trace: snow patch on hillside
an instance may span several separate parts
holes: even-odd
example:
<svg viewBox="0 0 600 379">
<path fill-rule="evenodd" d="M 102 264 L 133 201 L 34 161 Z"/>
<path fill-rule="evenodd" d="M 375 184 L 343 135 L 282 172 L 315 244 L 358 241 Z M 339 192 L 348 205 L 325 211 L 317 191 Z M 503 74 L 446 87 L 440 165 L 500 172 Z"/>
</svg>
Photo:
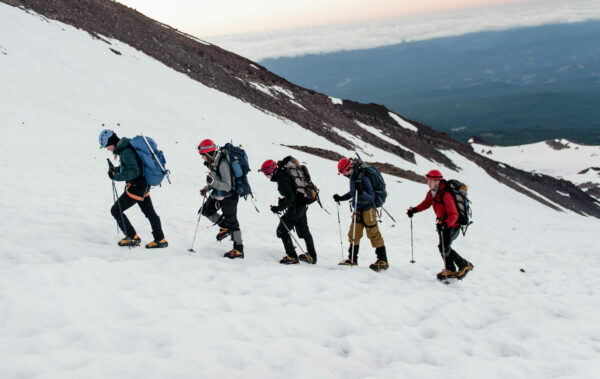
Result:
<svg viewBox="0 0 600 379">
<path fill-rule="evenodd" d="M 406 129 L 416 132 L 418 132 L 418 128 L 412 124 L 408 122 L 392 112 L 389 112 L 390 117 L 400 126 Z"/>
<path fill-rule="evenodd" d="M 341 105 L 343 104 L 343 100 L 338 98 L 330 97 L 329 97 L 332 103 L 337 105 Z"/>
<path fill-rule="evenodd" d="M 385 141 L 390 143 L 394 145 L 399 145 L 399 143 L 395 140 L 391 138 L 386 135 L 380 130 L 374 127 L 368 125 L 359 121 L 356 121 L 357 124 L 368 132 Z"/>
<path fill-rule="evenodd" d="M 593 167 L 600 167 L 600 146 L 581 145 L 565 139 L 557 139 L 548 143 L 544 142 L 515 146 L 488 146 L 475 143 L 471 144 L 475 152 L 492 159 L 528 171 L 541 173 L 571 181 L 576 184 L 592 181 L 600 185 L 600 179 L 592 169 L 585 174 L 580 174 L 583 170 Z M 563 147 L 559 150 L 553 148 L 550 144 L 555 144 Z"/>
</svg>

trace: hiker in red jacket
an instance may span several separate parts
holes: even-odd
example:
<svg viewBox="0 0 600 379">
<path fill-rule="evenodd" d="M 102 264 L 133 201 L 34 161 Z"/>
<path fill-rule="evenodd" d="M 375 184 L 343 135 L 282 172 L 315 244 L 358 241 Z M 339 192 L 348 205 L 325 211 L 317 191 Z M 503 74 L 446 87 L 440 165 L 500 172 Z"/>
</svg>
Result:
<svg viewBox="0 0 600 379">
<path fill-rule="evenodd" d="M 454 198 L 451 193 L 446 190 L 447 185 L 440 171 L 436 170 L 432 170 L 427 173 L 427 183 L 430 189 L 422 203 L 415 207 L 410 207 L 407 211 L 407 215 L 412 218 L 413 214 L 426 210 L 432 205 L 437 218 L 437 224 L 436 225 L 440 242 L 438 246 L 440 252 L 444 260 L 445 268 L 436 276 L 440 280 L 447 278 L 453 278 L 462 279 L 473 269 L 473 265 L 458 254 L 451 246 L 452 242 L 457 238 L 460 232 L 460 226 L 458 223 L 458 213 Z"/>
</svg>

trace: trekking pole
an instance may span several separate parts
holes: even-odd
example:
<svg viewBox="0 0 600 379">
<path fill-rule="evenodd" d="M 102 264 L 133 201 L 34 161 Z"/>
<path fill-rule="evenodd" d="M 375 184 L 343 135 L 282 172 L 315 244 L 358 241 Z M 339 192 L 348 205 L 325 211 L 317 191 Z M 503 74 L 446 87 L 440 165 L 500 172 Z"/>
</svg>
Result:
<svg viewBox="0 0 600 379">
<path fill-rule="evenodd" d="M 355 237 L 356 229 L 357 211 L 358 193 L 358 189 L 356 189 L 355 192 L 354 212 L 353 215 L 353 232 L 351 248 L 352 248 L 352 262 L 356 262 L 356 258 L 355 253 L 356 249 L 355 248 Z"/>
<path fill-rule="evenodd" d="M 444 269 L 445 279 L 444 284 L 448 285 L 449 283 L 447 274 L 446 261 L 445 245 L 444 243 L 443 234 L 441 230 L 438 233 L 440 238 L 440 242 L 442 249 L 442 254 L 444 265 Z"/>
<path fill-rule="evenodd" d="M 117 200 L 117 194 L 115 186 L 114 180 L 112 180 L 112 186 L 113 192 L 112 190 L 113 196 L 113 202 L 114 204 Z M 119 226 L 117 220 L 115 220 L 117 232 L 117 239 L 120 231 Z"/>
<path fill-rule="evenodd" d="M 342 262 L 344 259 L 343 244 L 341 228 L 341 224 L 339 208 L 339 202 L 336 202 L 337 206 L 337 212 L 338 222 L 340 241 L 340 246 L 341 250 Z"/>
<path fill-rule="evenodd" d="M 124 221 L 124 217 L 123 213 L 118 196 L 118 194 L 116 188 L 114 179 L 112 179 L 112 184 L 114 196 L 115 197 L 118 199 L 114 202 L 116 202 L 118 206 L 121 219 L 124 231 L 125 237 L 127 237 L 127 234 L 126 225 Z M 128 245 L 128 248 L 131 249 L 131 247 L 132 246 Z M 118 224 L 117 222 L 117 226 L 118 228 Z"/>
<path fill-rule="evenodd" d="M 127 232 L 122 209 L 120 203 L 114 179 L 111 179 L 113 191 L 113 198 L 115 202 L 116 202 L 118 206 L 121 219 L 124 231 L 125 237 L 127 237 Z M 107 160 L 110 169 L 114 169 L 114 166 L 108 157 Z M 117 220 L 115 220 L 117 224 L 117 236 L 118 238 L 119 226 Z M 128 248 L 131 249 L 131 245 L 128 245 Z"/>
<path fill-rule="evenodd" d="M 303 249 L 290 230 L 285 223 L 284 219 L 283 221 L 280 215 L 276 213 L 276 215 L 280 220 L 280 221 L 284 226 L 286 230 L 295 243 L 302 252 L 302 253 L 306 255 L 305 251 Z"/>
<path fill-rule="evenodd" d="M 190 252 L 195 253 L 195 251 L 193 248 L 197 234 L 200 220 L 202 215 L 202 212 L 207 198 L 206 193 L 203 198 L 202 207 L 201 205 L 200 211 L 198 215 L 198 218 L 196 227 L 192 244 L 190 249 L 187 250 Z"/>
<path fill-rule="evenodd" d="M 254 207 L 257 212 L 257 213 L 261 213 L 260 212 L 255 203 L 255 199 L 253 195 L 251 195 L 251 203 L 252 203 Z"/>
<path fill-rule="evenodd" d="M 411 238 L 411 259 L 410 263 L 414 264 L 415 263 L 414 258 L 413 239 L 413 225 L 412 216 L 410 220 Z"/>
<path fill-rule="evenodd" d="M 386 209 L 383 206 L 381 207 L 384 212 L 391 218 L 394 223 L 396 222 L 396 221 Z"/>
</svg>

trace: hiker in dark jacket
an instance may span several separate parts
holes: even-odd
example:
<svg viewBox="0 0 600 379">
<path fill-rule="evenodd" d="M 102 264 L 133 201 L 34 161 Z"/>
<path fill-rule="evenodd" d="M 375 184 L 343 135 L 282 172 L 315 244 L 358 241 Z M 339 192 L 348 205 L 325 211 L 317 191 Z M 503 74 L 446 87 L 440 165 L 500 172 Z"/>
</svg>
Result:
<svg viewBox="0 0 600 379">
<path fill-rule="evenodd" d="M 145 216 L 151 224 L 154 240 L 146 245 L 146 248 L 163 248 L 168 246 L 168 242 L 165 240 L 160 219 L 154 209 L 149 193 L 150 187 L 142 173 L 143 168 L 141 160 L 132 146 L 129 138 L 119 138 L 113 130 L 102 130 L 99 137 L 100 145 L 120 158 L 120 166 L 116 167 L 111 165 L 108 172 L 109 178 L 113 180 L 126 182 L 125 192 L 121 195 L 111 208 L 111 212 L 119 227 L 126 236 L 118 242 L 118 246 L 140 246 L 141 240 L 124 212 L 137 203 Z"/>
<path fill-rule="evenodd" d="M 210 171 L 206 179 L 208 184 L 201 191 L 202 196 L 207 196 L 210 192 L 210 197 L 199 211 L 212 222 L 219 225 L 220 229 L 216 237 L 218 242 L 230 236 L 233 241 L 233 249 L 223 255 L 229 259 L 244 258 L 244 249 L 241 232 L 237 216 L 237 209 L 239 197 L 233 187 L 233 177 L 229 160 L 226 151 L 219 149 L 213 141 L 209 139 L 205 139 L 198 146 L 198 151 L 204 160 L 204 164 L 208 167 Z M 218 213 L 220 208 L 221 214 Z"/>
<path fill-rule="evenodd" d="M 301 260 L 310 264 L 316 264 L 317 260 L 317 254 L 315 250 L 313 239 L 308 226 L 307 217 L 308 204 L 306 200 L 296 194 L 296 189 L 292 177 L 286 173 L 283 167 L 278 167 L 278 164 L 272 160 L 268 160 L 264 162 L 259 171 L 272 181 L 277 183 L 278 191 L 282 197 L 280 197 L 277 206 L 271 206 L 271 211 L 276 214 L 284 212 L 276 231 L 277 237 L 281 239 L 283 243 L 286 255 L 280 261 L 281 264 L 297 264 Z M 307 252 L 298 256 L 295 250 L 290 233 L 295 229 L 299 238 L 304 239 L 306 244 Z"/>
<path fill-rule="evenodd" d="M 353 212 L 353 221 L 350 227 L 348 235 L 350 242 L 348 259 L 340 263 L 340 265 L 356 266 L 359 248 L 360 239 L 362 238 L 364 228 L 377 256 L 377 260 L 368 267 L 375 271 L 386 270 L 389 266 L 384 241 L 379 230 L 377 220 L 377 213 L 374 204 L 375 198 L 375 194 L 372 183 L 368 176 L 363 174 L 360 169 L 358 163 L 346 158 L 342 158 L 338 163 L 338 175 L 341 174 L 349 178 L 350 187 L 350 191 L 341 196 L 337 194 L 333 195 L 334 200 L 338 202 L 352 199 L 352 205 L 357 205 Z"/>
<path fill-rule="evenodd" d="M 412 218 L 414 214 L 425 210 L 432 206 L 436 215 L 436 227 L 438 232 L 439 242 L 438 248 L 444 261 L 444 269 L 436 275 L 439 280 L 446 278 L 453 278 L 462 279 L 473 269 L 473 265 L 458 254 L 451 246 L 452 242 L 457 238 L 460 232 L 460 226 L 457 221 L 459 216 L 454 199 L 451 193 L 446 190 L 446 184 L 440 171 L 436 170 L 430 170 L 426 176 L 428 185 L 430 189 L 425 198 L 420 204 L 415 207 L 410 207 L 407 211 L 407 215 Z"/>
</svg>

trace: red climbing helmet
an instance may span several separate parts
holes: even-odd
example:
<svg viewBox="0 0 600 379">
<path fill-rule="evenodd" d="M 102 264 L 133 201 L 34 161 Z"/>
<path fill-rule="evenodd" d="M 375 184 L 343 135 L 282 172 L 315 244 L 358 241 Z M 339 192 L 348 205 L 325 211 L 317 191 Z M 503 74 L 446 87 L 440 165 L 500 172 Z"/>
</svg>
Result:
<svg viewBox="0 0 600 379">
<path fill-rule="evenodd" d="M 277 168 L 277 163 L 270 159 L 264 162 L 259 170 L 259 171 L 264 173 L 266 175 L 271 175 Z"/>
<path fill-rule="evenodd" d="M 216 144 L 210 139 L 206 139 L 202 141 L 201 141 L 199 145 L 198 146 L 198 153 L 202 155 L 210 153 L 215 151 L 217 148 Z"/>
<path fill-rule="evenodd" d="M 352 162 L 350 159 L 346 158 L 343 158 L 339 160 L 338 165 L 338 175 L 343 174 L 349 169 L 352 167 Z"/>
<path fill-rule="evenodd" d="M 442 180 L 443 178 L 443 177 L 440 171 L 436 170 L 430 170 L 426 175 L 427 179 L 436 180 Z"/>
</svg>

